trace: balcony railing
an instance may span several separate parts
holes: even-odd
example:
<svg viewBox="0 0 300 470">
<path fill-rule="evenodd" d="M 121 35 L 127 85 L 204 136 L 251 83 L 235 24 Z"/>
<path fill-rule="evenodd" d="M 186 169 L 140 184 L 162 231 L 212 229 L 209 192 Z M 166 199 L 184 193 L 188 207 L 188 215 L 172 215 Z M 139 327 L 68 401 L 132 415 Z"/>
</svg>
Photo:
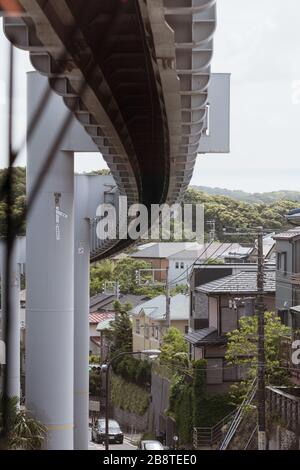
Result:
<svg viewBox="0 0 300 470">
<path fill-rule="evenodd" d="M 298 434 L 300 430 L 300 388 L 298 387 L 291 388 L 287 387 L 279 387 L 277 388 L 269 386 L 266 388 L 267 394 L 267 400 L 270 414 L 277 417 L 287 428 L 289 430 L 294 432 Z"/>
</svg>

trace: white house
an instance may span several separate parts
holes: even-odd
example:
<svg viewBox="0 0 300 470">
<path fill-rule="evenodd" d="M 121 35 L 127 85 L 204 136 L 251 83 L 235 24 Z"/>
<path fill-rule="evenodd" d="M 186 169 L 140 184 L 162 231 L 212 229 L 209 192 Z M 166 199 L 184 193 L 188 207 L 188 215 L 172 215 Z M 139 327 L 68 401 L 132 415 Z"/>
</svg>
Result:
<svg viewBox="0 0 300 470">
<path fill-rule="evenodd" d="M 209 260 L 218 260 L 223 261 L 228 250 L 238 251 L 241 247 L 239 244 L 225 243 L 216 242 L 203 244 L 199 244 L 195 242 L 192 246 L 168 256 L 169 264 L 169 282 L 172 287 L 182 284 L 187 284 L 193 266 L 196 261 L 199 264 L 207 262 Z"/>
</svg>

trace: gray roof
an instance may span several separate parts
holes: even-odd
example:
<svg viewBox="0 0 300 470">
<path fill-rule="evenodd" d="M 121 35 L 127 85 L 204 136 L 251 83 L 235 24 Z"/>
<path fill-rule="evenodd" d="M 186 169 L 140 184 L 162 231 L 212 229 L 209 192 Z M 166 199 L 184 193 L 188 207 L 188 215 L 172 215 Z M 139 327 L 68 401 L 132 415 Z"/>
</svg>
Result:
<svg viewBox="0 0 300 470">
<path fill-rule="evenodd" d="M 294 306 L 290 308 L 291 311 L 296 313 L 300 313 L 300 305 L 296 306 Z"/>
<path fill-rule="evenodd" d="M 189 247 L 195 246 L 195 242 L 160 242 L 158 243 L 150 243 L 140 246 L 137 251 L 130 255 L 131 257 L 136 258 L 166 258 L 173 254 L 183 250 Z"/>
<path fill-rule="evenodd" d="M 164 320 L 166 313 L 166 295 L 161 295 L 142 303 L 130 311 L 131 315 L 137 316 L 143 311 L 145 315 L 154 320 Z M 171 320 L 188 320 L 189 316 L 189 296 L 182 294 L 178 294 L 170 298 L 170 316 Z"/>
<path fill-rule="evenodd" d="M 273 236 L 273 239 L 276 240 L 291 240 L 300 236 L 300 227 L 296 227 L 296 228 L 288 230 L 288 231 L 277 234 Z"/>
<path fill-rule="evenodd" d="M 238 243 L 228 243 L 214 242 L 212 243 L 206 243 L 202 245 L 197 244 L 196 246 L 190 248 L 186 248 L 181 251 L 171 255 L 167 258 L 172 259 L 191 259 L 196 260 L 197 258 L 200 263 L 209 259 L 223 259 L 229 250 L 234 252 L 245 249 Z M 249 248 L 246 249 L 249 250 Z"/>
<path fill-rule="evenodd" d="M 210 327 L 195 331 L 191 331 L 187 334 L 185 335 L 185 339 L 190 343 L 194 345 L 217 344 L 225 344 L 227 340 L 223 337 L 219 336 L 218 333 L 217 329 L 213 327 Z"/>
<path fill-rule="evenodd" d="M 236 274 L 227 276 L 210 282 L 202 285 L 196 288 L 197 291 L 207 293 L 218 293 L 249 294 L 253 294 L 257 293 L 257 270 L 253 271 L 243 271 Z M 275 270 L 270 272 L 270 270 L 265 272 L 264 291 L 267 292 L 275 292 Z"/>
<path fill-rule="evenodd" d="M 116 299 L 115 295 L 101 293 L 94 296 L 90 298 L 90 312 L 94 312 L 98 310 L 113 311 L 114 309 L 114 303 Z M 144 295 L 125 294 L 121 294 L 119 300 L 122 305 L 126 303 L 130 303 L 134 307 L 140 304 L 148 299 L 148 297 Z"/>
</svg>

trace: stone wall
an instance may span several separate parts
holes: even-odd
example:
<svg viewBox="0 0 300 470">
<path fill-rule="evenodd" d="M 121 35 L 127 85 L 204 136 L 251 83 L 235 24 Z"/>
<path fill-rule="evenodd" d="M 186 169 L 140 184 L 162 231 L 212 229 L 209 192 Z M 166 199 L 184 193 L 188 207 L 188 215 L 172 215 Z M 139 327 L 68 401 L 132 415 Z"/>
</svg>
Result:
<svg viewBox="0 0 300 470">
<path fill-rule="evenodd" d="M 129 412 L 113 406 L 113 416 L 116 421 L 120 424 L 121 429 L 125 432 L 131 432 L 144 433 L 148 431 L 149 415 L 149 410 L 143 415 L 141 416 L 134 413 Z"/>
<path fill-rule="evenodd" d="M 269 435 L 269 450 L 300 450 L 300 440 L 299 435 L 297 436 L 294 432 L 290 431 L 279 424 L 273 423 L 270 430 Z"/>
</svg>

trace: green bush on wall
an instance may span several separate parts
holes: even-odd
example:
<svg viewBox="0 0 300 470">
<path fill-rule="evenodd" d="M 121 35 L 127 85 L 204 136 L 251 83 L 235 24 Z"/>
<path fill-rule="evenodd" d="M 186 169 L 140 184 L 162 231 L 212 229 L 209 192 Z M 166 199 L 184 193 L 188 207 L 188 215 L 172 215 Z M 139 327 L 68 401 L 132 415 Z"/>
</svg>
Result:
<svg viewBox="0 0 300 470">
<path fill-rule="evenodd" d="M 111 379 L 111 385 L 110 389 L 111 393 L 111 402 L 117 407 L 123 410 L 140 415 L 141 416 L 145 414 L 149 407 L 151 395 L 143 388 L 135 384 L 127 382 L 119 376 L 112 374 Z"/>
<path fill-rule="evenodd" d="M 233 410 L 231 402 L 231 398 L 229 394 L 208 394 L 206 388 L 206 360 L 193 361 L 193 375 L 189 378 L 184 375 L 177 375 L 173 377 L 170 389 L 168 414 L 175 419 L 180 440 L 180 444 L 188 444 L 192 442 L 193 427 L 212 427 Z"/>
<path fill-rule="evenodd" d="M 183 377 L 176 376 L 173 380 L 170 391 L 169 403 L 169 407 L 168 414 L 175 419 L 176 423 L 177 430 L 180 438 L 180 443 L 183 444 L 190 443 L 192 438 L 193 420 L 193 412 L 192 389 L 192 384 L 186 383 Z"/>
</svg>

